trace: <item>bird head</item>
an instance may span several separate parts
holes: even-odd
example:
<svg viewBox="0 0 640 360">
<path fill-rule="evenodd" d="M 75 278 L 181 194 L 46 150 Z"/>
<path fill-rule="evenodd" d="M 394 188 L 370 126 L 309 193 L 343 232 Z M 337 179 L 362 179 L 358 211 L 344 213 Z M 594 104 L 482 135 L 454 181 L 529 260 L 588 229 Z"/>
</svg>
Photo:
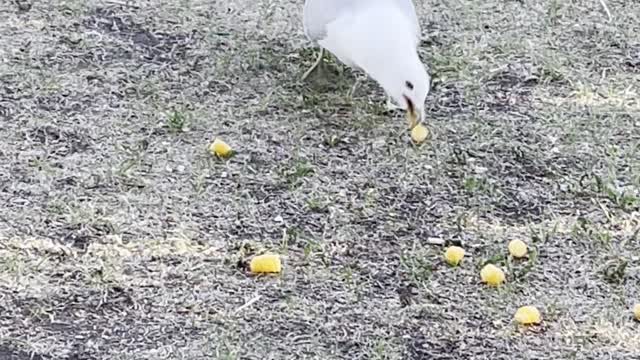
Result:
<svg viewBox="0 0 640 360">
<path fill-rule="evenodd" d="M 354 43 L 347 53 L 358 67 L 363 70 L 382 87 L 388 96 L 402 109 L 406 111 L 406 116 L 412 128 L 425 118 L 424 107 L 431 85 L 431 78 L 419 56 L 415 31 L 409 24 L 403 14 L 391 21 L 392 26 L 379 26 L 368 29 L 362 35 L 363 41 Z M 388 16 L 393 15 L 394 11 L 386 8 L 380 11 L 379 18 L 369 19 L 369 23 L 389 23 Z M 383 0 L 382 5 L 388 2 Z"/>
<path fill-rule="evenodd" d="M 387 90 L 389 94 L 402 109 L 404 109 L 411 129 L 420 122 L 424 121 L 425 115 L 424 109 L 427 96 L 430 90 L 430 85 L 431 79 L 424 66 L 417 56 L 406 63 L 406 66 L 401 67 L 396 73 L 393 82 L 389 84 Z"/>
</svg>

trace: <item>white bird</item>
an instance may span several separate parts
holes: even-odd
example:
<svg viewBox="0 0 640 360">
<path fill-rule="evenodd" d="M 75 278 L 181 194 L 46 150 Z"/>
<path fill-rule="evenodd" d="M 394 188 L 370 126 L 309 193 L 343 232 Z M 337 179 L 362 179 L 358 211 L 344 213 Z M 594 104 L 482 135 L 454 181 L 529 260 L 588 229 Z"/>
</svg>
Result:
<svg viewBox="0 0 640 360">
<path fill-rule="evenodd" d="M 320 46 L 320 54 L 311 68 L 304 73 L 303 80 L 321 63 L 325 49 L 335 55 L 341 62 L 350 67 L 362 70 L 385 90 L 387 97 L 387 106 L 391 108 L 400 108 L 407 111 L 407 116 L 411 129 L 418 123 L 418 119 L 424 120 L 424 105 L 430 89 L 430 77 L 419 57 L 417 49 L 420 41 L 421 30 L 412 0 L 305 0 L 303 15 L 304 34 L 313 42 Z M 397 104 L 393 106 L 391 99 Z"/>
</svg>

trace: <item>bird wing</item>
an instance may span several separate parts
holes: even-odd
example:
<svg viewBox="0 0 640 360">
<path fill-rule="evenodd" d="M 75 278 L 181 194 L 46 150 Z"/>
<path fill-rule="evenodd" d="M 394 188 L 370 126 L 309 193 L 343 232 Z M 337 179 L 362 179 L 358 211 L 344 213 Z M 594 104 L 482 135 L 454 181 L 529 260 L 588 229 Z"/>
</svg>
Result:
<svg viewBox="0 0 640 360">
<path fill-rule="evenodd" d="M 306 36 L 312 41 L 316 42 L 326 37 L 327 30 L 326 26 L 348 11 L 357 11 L 356 7 L 365 6 L 375 1 L 379 1 L 394 3 L 398 6 L 411 22 L 415 30 L 416 37 L 418 42 L 421 31 L 413 0 L 306 0 L 303 9 L 303 25 Z"/>
<path fill-rule="evenodd" d="M 316 42 L 325 38 L 327 33 L 326 26 L 330 23 L 335 20 L 344 12 L 348 10 L 362 0 L 306 0 L 304 5 L 303 14 L 303 24 L 305 33 L 308 38 L 313 41 Z"/>
<path fill-rule="evenodd" d="M 421 34 L 421 30 L 415 6 L 413 0 L 390 0 L 397 4 L 402 11 L 412 23 L 415 30 L 416 40 L 419 44 Z"/>
</svg>

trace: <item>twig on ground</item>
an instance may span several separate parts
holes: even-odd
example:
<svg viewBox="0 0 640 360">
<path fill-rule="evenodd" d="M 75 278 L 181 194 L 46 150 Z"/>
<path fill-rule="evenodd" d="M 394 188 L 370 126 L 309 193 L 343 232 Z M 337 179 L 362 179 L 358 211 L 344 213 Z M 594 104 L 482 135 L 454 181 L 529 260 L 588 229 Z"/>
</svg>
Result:
<svg viewBox="0 0 640 360">
<path fill-rule="evenodd" d="M 604 10 L 607 15 L 609 23 L 612 19 L 612 16 L 607 4 L 606 4 L 605 0 L 599 0 L 600 3 Z"/>
<path fill-rule="evenodd" d="M 261 295 L 257 295 L 249 300 L 244 304 L 236 309 L 233 313 L 233 314 L 237 314 L 239 313 L 246 308 L 250 306 L 254 303 L 258 301 L 261 297 Z"/>
<path fill-rule="evenodd" d="M 427 239 L 427 243 L 431 245 L 441 245 L 439 246 L 445 245 L 446 241 L 444 239 L 435 237 L 431 237 Z"/>
</svg>

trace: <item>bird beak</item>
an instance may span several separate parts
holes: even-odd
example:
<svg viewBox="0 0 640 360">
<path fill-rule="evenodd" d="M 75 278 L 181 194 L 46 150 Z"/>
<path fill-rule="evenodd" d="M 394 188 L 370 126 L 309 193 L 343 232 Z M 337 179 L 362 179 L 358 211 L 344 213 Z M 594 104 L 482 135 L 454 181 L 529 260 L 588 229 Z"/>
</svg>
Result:
<svg viewBox="0 0 640 360">
<path fill-rule="evenodd" d="M 402 95 L 407 103 L 407 119 L 409 122 L 409 129 L 413 129 L 419 123 L 418 119 L 420 119 L 420 113 L 419 115 L 417 110 L 416 112 L 416 107 L 411 100 L 407 95 Z"/>
<path fill-rule="evenodd" d="M 413 129 L 419 122 L 420 117 L 418 113 L 413 109 L 409 109 L 406 113 L 406 117 L 408 121 L 409 125 L 409 129 Z"/>
<path fill-rule="evenodd" d="M 407 103 L 407 108 L 406 117 L 409 123 L 409 128 L 412 129 L 419 123 L 419 119 L 423 118 L 422 117 L 422 114 L 416 110 L 416 108 L 412 101 L 406 96 L 404 96 Z"/>
</svg>

